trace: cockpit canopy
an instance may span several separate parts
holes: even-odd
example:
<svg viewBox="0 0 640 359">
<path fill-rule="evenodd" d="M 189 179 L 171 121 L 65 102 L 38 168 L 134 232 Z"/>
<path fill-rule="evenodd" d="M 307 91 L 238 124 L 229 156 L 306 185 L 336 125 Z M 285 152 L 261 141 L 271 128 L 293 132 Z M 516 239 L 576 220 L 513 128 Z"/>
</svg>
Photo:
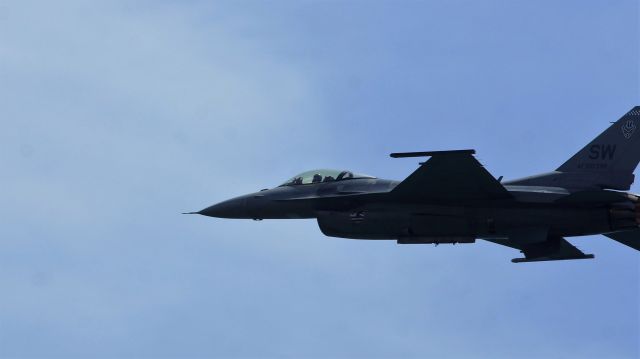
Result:
<svg viewBox="0 0 640 359">
<path fill-rule="evenodd" d="M 284 183 L 280 186 L 292 186 L 299 185 L 320 183 L 338 181 L 353 179 L 370 178 L 376 178 L 368 175 L 357 174 L 350 171 L 323 169 L 318 169 L 302 173 L 295 176 Z"/>
</svg>

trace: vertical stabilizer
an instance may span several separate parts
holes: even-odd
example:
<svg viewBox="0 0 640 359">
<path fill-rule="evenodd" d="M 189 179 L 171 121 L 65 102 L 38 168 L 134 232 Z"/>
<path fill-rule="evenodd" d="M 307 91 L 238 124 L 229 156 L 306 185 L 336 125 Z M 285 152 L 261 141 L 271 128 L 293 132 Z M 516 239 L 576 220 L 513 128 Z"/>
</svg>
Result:
<svg viewBox="0 0 640 359">
<path fill-rule="evenodd" d="M 640 106 L 636 106 L 627 113 L 553 172 L 508 182 L 505 184 L 521 185 L 557 186 L 579 190 L 584 189 L 605 189 L 628 190 L 635 179 L 633 173 L 640 160 Z"/>
<path fill-rule="evenodd" d="M 640 106 L 636 106 L 627 113 L 621 118 L 556 170 L 562 172 L 583 172 L 587 175 L 590 173 L 608 173 L 614 176 L 617 174 L 632 174 L 640 160 L 640 115 Z"/>
</svg>

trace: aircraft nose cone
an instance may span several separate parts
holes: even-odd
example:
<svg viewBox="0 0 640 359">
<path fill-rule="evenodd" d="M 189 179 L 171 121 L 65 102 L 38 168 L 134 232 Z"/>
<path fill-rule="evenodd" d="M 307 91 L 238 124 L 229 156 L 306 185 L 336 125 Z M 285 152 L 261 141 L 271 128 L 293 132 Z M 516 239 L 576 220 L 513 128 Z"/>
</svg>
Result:
<svg viewBox="0 0 640 359">
<path fill-rule="evenodd" d="M 246 208 L 246 200 L 243 198 L 235 198 L 230 200 L 224 201 L 206 208 L 198 212 L 199 214 L 211 217 L 226 218 L 248 218 Z"/>
</svg>

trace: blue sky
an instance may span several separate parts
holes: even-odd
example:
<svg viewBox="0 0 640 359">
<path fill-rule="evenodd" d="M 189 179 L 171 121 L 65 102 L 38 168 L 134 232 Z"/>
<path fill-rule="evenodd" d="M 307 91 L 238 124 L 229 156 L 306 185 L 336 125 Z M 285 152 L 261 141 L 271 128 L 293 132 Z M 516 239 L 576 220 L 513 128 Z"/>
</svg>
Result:
<svg viewBox="0 0 640 359">
<path fill-rule="evenodd" d="M 391 160 L 389 152 L 475 148 L 481 161 L 495 175 L 508 179 L 553 169 L 640 101 L 639 10 L 638 1 L 225 1 L 104 1 L 0 1 L 0 180 L 0 357 L 292 357 L 631 358 L 640 356 L 640 253 L 600 236 L 571 239 L 580 249 L 597 255 L 595 260 L 513 265 L 517 251 L 480 241 L 472 246 L 398 246 L 393 242 L 354 241 L 323 237 L 314 221 L 237 221 L 178 215 L 239 194 L 274 186 L 298 172 L 314 168 L 346 168 L 386 178 L 402 179 L 415 169 L 415 160 Z"/>
</svg>

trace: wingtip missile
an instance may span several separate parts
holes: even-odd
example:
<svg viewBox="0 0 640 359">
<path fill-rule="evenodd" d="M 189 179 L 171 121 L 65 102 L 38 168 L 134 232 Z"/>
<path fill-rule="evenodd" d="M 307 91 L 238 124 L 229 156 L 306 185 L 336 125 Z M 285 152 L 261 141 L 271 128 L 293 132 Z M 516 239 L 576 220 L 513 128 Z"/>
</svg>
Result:
<svg viewBox="0 0 640 359">
<path fill-rule="evenodd" d="M 407 152 L 391 153 L 389 157 L 396 158 L 421 157 L 427 157 L 440 155 L 457 154 L 468 154 L 472 155 L 477 152 L 473 149 L 465 149 L 463 150 L 437 151 L 415 152 Z"/>
</svg>

